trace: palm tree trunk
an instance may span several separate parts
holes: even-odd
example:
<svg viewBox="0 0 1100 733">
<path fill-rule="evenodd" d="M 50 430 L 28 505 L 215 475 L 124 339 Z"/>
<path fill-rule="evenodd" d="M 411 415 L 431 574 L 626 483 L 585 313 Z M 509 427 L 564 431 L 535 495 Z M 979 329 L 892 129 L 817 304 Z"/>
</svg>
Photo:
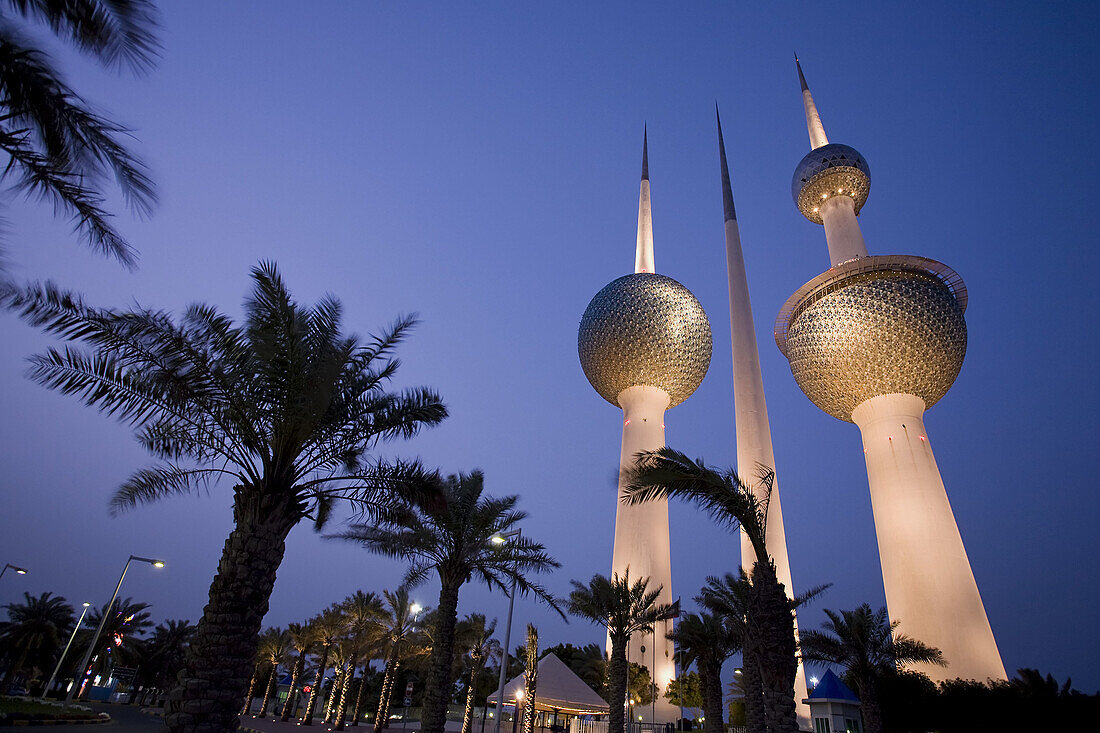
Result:
<svg viewBox="0 0 1100 733">
<path fill-rule="evenodd" d="M 746 634 L 742 655 L 742 684 L 744 693 L 747 733 L 766 733 L 766 725 L 761 686 L 758 657 L 755 640 Z"/>
<path fill-rule="evenodd" d="M 466 703 L 461 731 L 460 733 L 470 733 L 472 726 L 472 718 L 475 699 L 476 686 L 477 680 L 484 666 L 484 657 L 479 656 L 474 658 L 474 664 L 471 673 Z"/>
<path fill-rule="evenodd" d="M 266 718 L 267 714 L 267 710 L 270 702 L 272 689 L 277 683 L 277 665 L 273 665 L 266 687 L 261 709 L 257 718 Z"/>
<path fill-rule="evenodd" d="M 721 663 L 717 660 L 712 660 L 700 665 L 700 675 L 703 689 L 705 722 L 707 731 L 714 731 L 721 733 L 724 729 L 724 714 L 723 693 L 721 679 Z"/>
<path fill-rule="evenodd" d="M 611 639 L 611 652 L 608 664 L 608 690 L 609 718 L 608 733 L 625 733 L 625 714 L 624 709 L 626 696 L 628 668 L 626 656 L 627 638 L 619 638 L 613 635 Z"/>
<path fill-rule="evenodd" d="M 795 640 L 793 616 L 790 602 L 776 576 L 774 566 L 770 561 L 766 563 L 757 562 L 754 567 L 748 624 L 750 632 L 757 638 L 758 663 L 768 733 L 799 733 L 794 698 L 794 682 L 797 670 L 797 644 Z"/>
<path fill-rule="evenodd" d="M 345 713 L 347 706 L 347 694 L 357 666 L 357 660 L 353 659 L 349 664 L 344 681 L 341 688 L 336 719 L 335 730 L 343 730 L 345 726 Z"/>
<path fill-rule="evenodd" d="M 374 733 L 377 733 L 388 726 L 389 711 L 392 694 L 392 690 L 397 670 L 400 665 L 400 661 L 396 657 L 396 644 L 387 663 L 386 670 L 375 723 Z"/>
<path fill-rule="evenodd" d="M 873 680 L 861 680 L 858 687 L 864 724 L 864 733 L 884 733 L 884 724 L 882 719 L 881 708 L 879 704 L 877 686 Z"/>
<path fill-rule="evenodd" d="M 225 543 L 217 574 L 210 587 L 208 603 L 190 643 L 185 664 L 169 697 L 165 720 L 170 733 L 208 733 L 212 731 L 235 731 L 239 725 L 239 711 L 256 656 L 260 628 L 267 611 L 277 571 L 284 557 L 286 536 L 301 517 L 283 505 L 285 500 L 272 498 L 246 502 L 238 489 L 234 507 L 235 528 Z"/>
<path fill-rule="evenodd" d="M 435 639 L 429 663 L 429 669 L 423 696 L 421 726 L 422 733 L 444 733 L 449 697 L 448 693 L 452 688 L 454 641 L 459 591 L 461 583 L 450 579 L 441 578 L 441 587 L 437 612 L 437 623 Z"/>
<path fill-rule="evenodd" d="M 346 670 L 338 664 L 335 667 L 335 671 L 333 683 L 330 687 L 324 710 L 324 715 L 323 722 L 328 723 L 332 721 L 335 703 L 339 695 L 339 691 L 346 676 Z"/>
<path fill-rule="evenodd" d="M 350 726 L 357 727 L 359 723 L 366 694 L 367 685 L 366 684 L 366 679 L 370 666 L 369 660 L 364 666 L 358 685 L 353 718 Z"/>
<path fill-rule="evenodd" d="M 292 712 L 294 700 L 296 694 L 299 678 L 304 668 L 304 653 L 300 653 L 292 669 L 292 676 L 290 688 L 280 718 L 284 722 L 288 721 Z"/>
<path fill-rule="evenodd" d="M 241 710 L 240 715 L 246 715 L 250 713 L 254 694 L 255 686 L 257 680 L 258 670 L 255 670 L 249 683 L 243 708 Z"/>
<path fill-rule="evenodd" d="M 301 722 L 302 725 L 313 725 L 313 717 L 317 700 L 324 680 L 324 673 L 327 668 L 330 646 L 324 643 L 322 654 L 319 665 L 314 684 L 311 689 L 306 711 Z"/>
</svg>

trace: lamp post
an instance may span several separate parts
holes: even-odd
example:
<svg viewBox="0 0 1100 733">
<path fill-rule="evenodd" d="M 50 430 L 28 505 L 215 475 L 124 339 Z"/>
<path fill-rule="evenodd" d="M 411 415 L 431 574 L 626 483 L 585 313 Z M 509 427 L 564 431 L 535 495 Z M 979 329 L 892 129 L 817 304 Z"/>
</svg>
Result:
<svg viewBox="0 0 1100 733">
<path fill-rule="evenodd" d="M 49 691 L 53 684 L 64 659 L 78 632 L 81 627 L 83 619 L 91 605 L 89 602 L 83 602 L 83 610 L 61 655 L 49 680 L 42 693 L 41 699 L 45 700 Z"/>
<path fill-rule="evenodd" d="M 157 568 L 165 567 L 165 561 L 130 555 L 125 565 L 117 585 L 111 598 L 105 609 L 101 620 L 78 669 L 78 677 L 74 678 L 73 684 L 66 697 L 65 703 L 66 707 L 71 704 L 75 696 L 83 685 L 91 656 L 105 625 L 118 594 L 131 562 L 135 560 L 147 563 Z"/>
<path fill-rule="evenodd" d="M 514 598 L 516 590 L 516 582 L 514 576 L 509 598 L 509 607 L 505 630 L 505 634 L 499 679 L 499 689 L 497 705 L 497 713 L 495 727 L 495 733 L 500 733 L 503 710 L 504 688 L 506 681 L 507 666 L 509 659 L 510 634 L 514 605 Z M 491 538 L 493 543 L 497 545 L 504 545 L 511 537 L 519 537 L 523 534 L 521 528 L 512 531 L 495 535 Z"/>
<path fill-rule="evenodd" d="M 6 562 L 2 569 L 0 569 L 0 576 L 1 578 L 8 569 L 12 569 L 16 574 L 21 575 L 25 575 L 29 572 L 27 569 L 7 563 Z"/>
</svg>

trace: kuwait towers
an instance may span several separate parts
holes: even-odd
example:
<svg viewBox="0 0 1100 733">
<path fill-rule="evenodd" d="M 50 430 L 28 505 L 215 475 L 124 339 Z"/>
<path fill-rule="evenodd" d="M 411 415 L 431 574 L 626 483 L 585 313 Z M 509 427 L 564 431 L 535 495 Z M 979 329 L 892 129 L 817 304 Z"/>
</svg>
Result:
<svg viewBox="0 0 1100 733">
<path fill-rule="evenodd" d="M 831 268 L 798 289 L 781 309 L 774 334 L 800 388 L 814 404 L 834 417 L 859 425 L 862 436 L 889 618 L 902 624 L 899 631 L 940 649 L 949 666 L 918 665 L 932 680 L 1007 678 L 923 423 L 923 413 L 945 395 L 960 371 L 968 340 L 963 314 L 968 300 L 962 278 L 938 261 L 910 255 L 869 256 L 856 218 L 869 193 L 869 166 L 860 154 L 849 146 L 829 142 L 799 64 L 798 70 L 812 151 L 797 166 L 791 190 L 799 210 L 810 221 L 824 226 Z"/>
<path fill-rule="evenodd" d="M 634 272 L 612 281 L 591 300 L 580 322 L 578 341 L 579 358 L 586 377 L 601 396 L 624 411 L 620 469 L 633 464 L 636 453 L 665 446 L 664 411 L 684 401 L 696 390 L 708 370 L 712 346 L 710 327 L 705 312 L 691 292 L 674 279 L 655 273 L 647 150 L 647 138 L 644 138 L 636 249 Z M 652 501 L 637 505 L 622 504 L 623 486 L 620 478 L 616 516 L 612 572 L 622 576 L 629 570 L 630 579 L 649 577 L 650 588 L 664 587 L 657 602 L 672 603 L 670 550 L 667 500 Z M 675 676 L 674 648 L 664 635 L 673 622 L 658 623 L 655 635 L 630 639 L 628 660 L 648 666 L 654 682 L 662 692 Z M 657 722 L 672 722 L 679 712 L 659 695 L 656 707 Z M 650 706 L 637 713 L 649 718 Z"/>
<path fill-rule="evenodd" d="M 732 356 L 733 365 L 737 470 L 743 479 L 751 485 L 756 474 L 762 471 L 775 471 L 775 462 L 746 273 L 721 126 L 720 117 L 717 122 L 722 187 L 729 295 Z M 776 476 L 768 502 L 766 545 L 775 566 L 777 578 L 784 585 L 788 598 L 794 597 L 778 484 Z M 808 729 L 810 724 L 809 707 L 802 701 L 808 696 L 804 668 L 800 662 L 795 682 L 795 702 L 801 728 Z M 741 565 L 750 574 L 756 560 L 755 551 L 742 530 L 741 535 Z"/>
</svg>

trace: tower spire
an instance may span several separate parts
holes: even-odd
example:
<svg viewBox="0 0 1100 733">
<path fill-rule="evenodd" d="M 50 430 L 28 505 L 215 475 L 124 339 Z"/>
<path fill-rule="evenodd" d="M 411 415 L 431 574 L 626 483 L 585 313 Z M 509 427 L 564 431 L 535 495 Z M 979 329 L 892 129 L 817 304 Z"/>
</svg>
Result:
<svg viewBox="0 0 1100 733">
<path fill-rule="evenodd" d="M 640 186 L 638 224 L 636 250 L 635 273 L 655 273 L 654 261 L 650 189 L 648 162 L 648 144 L 647 127 L 645 127 L 643 137 L 642 176 Z"/>
<path fill-rule="evenodd" d="M 716 104 L 716 114 L 720 157 L 723 198 L 724 221 L 736 221 L 736 213 L 734 204 L 726 154 L 723 137 L 719 111 L 717 101 Z"/>
<path fill-rule="evenodd" d="M 829 144 L 825 131 L 811 93 L 806 82 L 799 60 L 796 53 L 795 58 L 802 94 L 809 137 L 812 149 L 816 149 Z"/>
</svg>

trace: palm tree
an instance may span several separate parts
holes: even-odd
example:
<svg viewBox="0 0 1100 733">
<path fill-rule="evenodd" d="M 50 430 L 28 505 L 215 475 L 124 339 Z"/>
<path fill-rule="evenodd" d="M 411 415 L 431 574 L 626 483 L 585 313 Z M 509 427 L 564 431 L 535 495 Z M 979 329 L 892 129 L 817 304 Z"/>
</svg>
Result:
<svg viewBox="0 0 1100 733">
<path fill-rule="evenodd" d="M 31 41 L 44 28 L 105 68 L 127 68 L 139 73 L 151 68 L 157 54 L 155 6 L 148 0 L 22 0 L 5 3 L 0 31 L 0 148 L 9 157 L 4 174 L 13 178 L 14 191 L 50 202 L 56 210 L 70 216 L 80 237 L 93 249 L 114 257 L 128 266 L 134 266 L 136 253 L 112 224 L 104 205 L 103 183 L 107 177 L 113 177 L 129 206 L 142 215 L 150 213 L 156 198 L 144 165 L 122 144 L 129 131 L 96 113 L 64 80 L 50 57 Z"/>
<path fill-rule="evenodd" d="M 303 672 L 306 657 L 316 642 L 316 632 L 309 622 L 304 624 L 290 623 L 287 630 L 290 640 L 291 647 L 296 653 L 296 657 L 291 670 L 291 682 L 287 697 L 280 718 L 284 723 L 288 721 L 293 711 L 298 689 L 298 685 Z"/>
<path fill-rule="evenodd" d="M 178 323 L 167 313 L 143 309 L 124 311 L 94 308 L 51 286 L 33 286 L 0 297 L 32 323 L 64 339 L 87 344 L 88 350 L 70 346 L 31 358 L 30 377 L 49 388 L 78 396 L 86 403 L 135 427 L 139 441 L 162 462 L 138 471 L 117 490 L 111 504 L 115 513 L 169 496 L 206 490 L 222 478 L 232 484 L 234 529 L 227 539 L 204 613 L 196 629 L 180 681 L 170 694 L 165 720 L 172 733 L 202 729 L 234 729 L 255 656 L 259 632 L 290 530 L 306 517 L 323 526 L 337 500 L 347 501 L 370 518 L 396 501 L 422 501 L 424 488 L 399 480 L 410 466 L 368 460 L 368 451 L 381 441 L 415 436 L 423 426 L 437 425 L 448 413 L 437 395 L 423 387 L 396 394 L 385 391 L 399 364 L 390 354 L 416 322 L 402 317 L 386 333 L 366 344 L 341 333 L 341 305 L 330 295 L 309 309 L 294 302 L 274 263 L 263 263 L 252 270 L 253 288 L 245 303 L 245 322 L 239 326 L 207 304 L 189 306 Z"/>
<path fill-rule="evenodd" d="M 542 586 L 529 580 L 527 574 L 546 572 L 561 565 L 545 552 L 543 545 L 520 535 L 504 543 L 494 543 L 491 539 L 506 533 L 526 517 L 526 513 L 515 510 L 518 496 L 498 498 L 483 496 L 484 478 L 480 471 L 443 478 L 438 472 L 422 472 L 407 479 L 411 493 L 426 494 L 441 492 L 446 504 L 426 504 L 411 508 L 401 516 L 387 516 L 378 524 L 356 524 L 340 537 L 357 542 L 373 551 L 411 561 L 404 584 L 413 585 L 424 580 L 433 569 L 441 585 L 432 648 L 423 698 L 422 729 L 426 733 L 443 733 L 453 677 L 454 642 L 459 590 L 475 575 L 489 586 L 506 592 L 513 584 L 523 594 L 532 593 L 560 612 L 553 596 Z"/>
<path fill-rule="evenodd" d="M 610 578 L 597 574 L 585 585 L 575 580 L 571 581 L 574 589 L 569 596 L 569 612 L 605 628 L 611 641 L 611 649 L 608 667 L 609 689 L 609 733 L 623 733 L 628 670 L 627 661 L 627 647 L 633 634 L 651 634 L 657 621 L 672 617 L 676 606 L 656 603 L 663 586 L 648 591 L 649 578 L 641 578 L 631 583 L 628 570 L 621 576 L 616 573 Z"/>
<path fill-rule="evenodd" d="M 700 594 L 695 600 L 711 613 L 721 617 L 729 629 L 742 638 L 742 674 L 737 682 L 744 695 L 747 727 L 750 733 L 763 733 L 765 729 L 765 715 L 759 666 L 753 655 L 754 645 L 744 645 L 748 632 L 748 617 L 752 594 L 752 586 L 748 577 L 743 570 L 737 575 L 726 573 L 722 578 L 709 576 Z"/>
<path fill-rule="evenodd" d="M 63 635 L 70 630 L 74 622 L 74 611 L 65 598 L 53 595 L 49 591 L 35 597 L 24 591 L 24 602 L 6 604 L 9 620 L 0 624 L 0 643 L 5 649 L 9 662 L 0 685 L 0 691 L 5 694 L 14 676 L 29 668 L 42 669 L 53 662 Z"/>
<path fill-rule="evenodd" d="M 821 630 L 802 631 L 800 642 L 803 660 L 813 663 L 842 665 L 848 672 L 848 677 L 856 683 L 861 702 L 867 733 L 882 733 L 883 727 L 878 695 L 878 683 L 882 676 L 896 671 L 899 666 L 914 663 L 929 663 L 945 666 L 946 662 L 939 650 L 903 634 L 895 633 L 900 621 L 890 622 L 885 607 L 875 611 L 866 603 L 853 610 L 836 612 L 823 609 L 828 618 Z"/>
<path fill-rule="evenodd" d="M 278 684 L 278 668 L 287 661 L 292 647 L 292 641 L 288 631 L 278 627 L 272 627 L 261 635 L 259 647 L 261 658 L 265 664 L 270 665 L 270 671 L 260 711 L 257 717 L 266 718 L 271 695 Z"/>
<path fill-rule="evenodd" d="M 77 670 L 78 680 L 82 680 L 89 674 L 97 673 L 104 676 L 116 666 L 134 667 L 142 656 L 144 643 L 141 636 L 153 626 L 148 603 L 136 602 L 130 597 L 118 600 L 108 608 L 91 609 L 88 615 L 88 628 L 98 628 L 106 612 L 107 617 L 93 651 L 92 662 L 86 670 Z M 86 687 L 82 690 L 85 694 L 90 690 Z"/>
<path fill-rule="evenodd" d="M 383 652 L 385 656 L 384 675 L 378 709 L 374 726 L 375 733 L 387 727 L 390 703 L 395 676 L 402 660 L 403 656 L 415 651 L 411 646 L 410 636 L 418 629 L 417 621 L 419 608 L 414 610 L 414 604 L 410 603 L 408 586 L 403 585 L 393 592 L 384 589 L 385 606 L 383 618 L 381 622 L 384 628 Z M 353 724 L 358 724 L 358 714 Z"/>
<path fill-rule="evenodd" d="M 142 659 L 138 666 L 138 674 L 146 687 L 141 696 L 142 703 L 150 694 L 159 695 L 166 691 L 174 681 L 183 664 L 187 646 L 194 631 L 194 627 L 188 620 L 169 620 L 157 625 L 144 645 Z"/>
<path fill-rule="evenodd" d="M 344 730 L 344 711 L 348 705 L 347 695 L 358 664 L 362 661 L 364 665 L 364 674 L 371 658 L 363 656 L 377 648 L 382 634 L 382 621 L 385 615 L 385 609 L 382 599 L 374 593 L 366 593 L 357 591 L 342 602 L 346 626 L 346 641 L 350 672 L 345 678 L 340 690 L 339 709 L 335 729 Z M 357 703 L 355 715 L 359 714 L 359 707 Z"/>
<path fill-rule="evenodd" d="M 767 511 L 774 474 L 767 470 L 761 478 L 761 484 L 756 490 L 741 480 L 732 469 L 720 472 L 673 449 L 667 447 L 639 453 L 634 467 L 626 470 L 625 500 L 633 504 L 670 496 L 683 498 L 707 510 L 717 522 L 733 530 L 740 526 L 750 541 L 757 559 L 750 574 L 751 586 L 743 653 L 759 671 L 765 725 L 769 733 L 798 733 L 794 696 L 794 684 L 798 664 L 794 622 L 794 604 L 787 596 L 766 546 Z M 759 730 L 760 720 L 750 720 L 750 727 Z"/>
<path fill-rule="evenodd" d="M 712 613 L 688 613 L 680 617 L 675 629 L 667 634 L 667 638 L 673 641 L 681 657 L 681 663 L 685 669 L 694 663 L 698 670 L 702 689 L 704 718 L 708 730 L 724 731 L 724 708 L 721 675 L 722 665 L 732 654 L 740 649 L 743 641 L 743 629 L 736 624 L 727 623 L 722 616 Z"/>
<path fill-rule="evenodd" d="M 301 721 L 301 725 L 312 725 L 317 701 L 322 692 L 325 672 L 329 665 L 329 660 L 333 645 L 337 642 L 343 630 L 343 617 L 338 606 L 328 608 L 310 622 L 316 634 L 316 641 L 321 647 L 321 655 L 318 661 L 318 667 L 305 712 Z"/>
<path fill-rule="evenodd" d="M 478 679 L 486 665 L 499 657 L 502 645 L 493 636 L 497 623 L 496 618 L 487 623 L 485 615 L 475 613 L 467 616 L 462 623 L 469 631 L 468 640 L 465 649 L 469 662 L 469 682 L 466 699 L 466 704 L 460 733 L 471 733 L 476 692 Z"/>
</svg>

